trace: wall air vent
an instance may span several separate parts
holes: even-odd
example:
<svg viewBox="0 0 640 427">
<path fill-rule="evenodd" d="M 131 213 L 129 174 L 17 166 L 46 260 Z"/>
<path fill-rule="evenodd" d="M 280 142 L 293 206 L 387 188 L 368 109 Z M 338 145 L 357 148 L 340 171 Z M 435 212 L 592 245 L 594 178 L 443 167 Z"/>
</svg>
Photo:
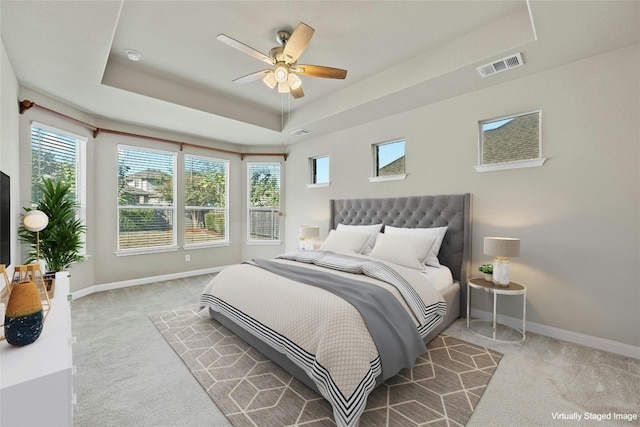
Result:
<svg viewBox="0 0 640 427">
<path fill-rule="evenodd" d="M 522 57 L 520 53 L 518 53 L 494 62 L 477 67 L 478 72 L 483 78 L 504 71 L 521 66 L 523 63 Z"/>
<path fill-rule="evenodd" d="M 311 133 L 311 131 L 304 129 L 297 129 L 299 130 L 292 131 L 291 134 L 294 135 L 299 136 L 303 136 Z"/>
</svg>

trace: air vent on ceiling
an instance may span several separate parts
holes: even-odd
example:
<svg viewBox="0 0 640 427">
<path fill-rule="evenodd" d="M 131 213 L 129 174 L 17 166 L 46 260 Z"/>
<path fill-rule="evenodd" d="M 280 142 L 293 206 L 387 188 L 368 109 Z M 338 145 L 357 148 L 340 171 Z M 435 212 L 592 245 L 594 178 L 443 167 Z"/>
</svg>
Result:
<svg viewBox="0 0 640 427">
<path fill-rule="evenodd" d="M 520 52 L 511 56 L 501 59 L 497 61 L 477 67 L 479 74 L 483 77 L 485 77 L 523 65 L 523 61 Z"/>
<path fill-rule="evenodd" d="M 303 136 L 311 133 L 311 131 L 304 129 L 297 129 L 299 130 L 292 131 L 291 134 L 294 135 L 299 136 Z"/>
</svg>

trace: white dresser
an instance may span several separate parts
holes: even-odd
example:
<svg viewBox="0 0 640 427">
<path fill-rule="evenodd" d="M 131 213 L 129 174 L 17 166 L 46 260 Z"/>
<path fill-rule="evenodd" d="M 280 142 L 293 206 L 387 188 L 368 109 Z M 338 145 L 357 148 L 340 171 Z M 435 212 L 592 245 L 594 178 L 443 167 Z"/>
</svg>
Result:
<svg viewBox="0 0 640 427">
<path fill-rule="evenodd" d="M 71 324 L 69 294 L 69 281 L 68 272 L 56 273 L 55 295 L 51 302 L 51 310 L 46 320 L 40 337 L 32 344 L 22 347 L 11 346 L 4 340 L 0 342 L 0 426 L 5 427 L 35 426 L 58 427 L 72 426 L 73 408 L 73 393 L 72 380 L 73 370 Z"/>
</svg>

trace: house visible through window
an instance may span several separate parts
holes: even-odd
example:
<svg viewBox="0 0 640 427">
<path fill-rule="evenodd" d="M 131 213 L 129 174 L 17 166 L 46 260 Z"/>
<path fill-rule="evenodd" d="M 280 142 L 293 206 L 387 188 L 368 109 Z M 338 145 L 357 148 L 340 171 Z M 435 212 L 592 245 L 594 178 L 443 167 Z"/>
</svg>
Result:
<svg viewBox="0 0 640 427">
<path fill-rule="evenodd" d="M 318 156 L 310 159 L 311 178 L 311 184 L 329 184 L 329 171 L 330 161 L 329 156 Z"/>
<path fill-rule="evenodd" d="M 48 126 L 33 121 L 31 128 L 32 169 L 31 182 L 31 200 L 37 204 L 43 195 L 40 187 L 45 177 L 54 181 L 69 184 L 78 207 L 77 218 L 86 226 L 86 152 L 87 138 L 79 136 Z M 83 245 L 82 255 L 86 254 L 86 249 Z"/>
<path fill-rule="evenodd" d="M 225 160 L 219 160 L 185 155 L 185 181 L 184 185 L 185 203 L 185 245 L 194 245 L 221 242 L 228 242 L 228 201 L 227 186 L 229 162 Z"/>
<path fill-rule="evenodd" d="M 400 175 L 405 174 L 405 140 L 397 140 L 395 141 L 387 142 L 374 145 L 374 176 L 377 177 Z"/>
<path fill-rule="evenodd" d="M 176 157 L 175 153 L 118 145 L 118 251 L 139 250 L 158 250 L 175 248 L 177 244 L 175 225 L 176 221 L 175 192 L 175 179 Z"/>
<path fill-rule="evenodd" d="M 280 237 L 280 163 L 248 163 L 247 167 L 248 175 L 248 240 L 265 242 L 270 241 L 279 241 Z"/>
</svg>

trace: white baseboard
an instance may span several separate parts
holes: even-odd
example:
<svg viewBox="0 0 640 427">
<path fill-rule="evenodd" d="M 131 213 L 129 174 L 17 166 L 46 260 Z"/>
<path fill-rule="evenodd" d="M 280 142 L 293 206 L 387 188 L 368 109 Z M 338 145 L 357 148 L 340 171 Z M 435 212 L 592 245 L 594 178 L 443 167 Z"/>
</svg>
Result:
<svg viewBox="0 0 640 427">
<path fill-rule="evenodd" d="M 95 285 L 82 289 L 78 291 L 72 292 L 72 299 L 74 300 L 99 292 L 122 288 L 135 286 L 162 281 L 174 280 L 184 278 L 200 275 L 218 273 L 228 266 L 225 266 L 191 271 L 155 276 L 110 283 Z"/>
<path fill-rule="evenodd" d="M 581 345 L 637 359 L 640 359 L 640 347 L 630 345 L 614 341 L 575 332 L 528 321 L 526 321 L 526 332 L 530 332 L 556 339 L 570 342 Z M 522 327 L 522 319 L 517 319 L 512 317 L 501 315 L 497 315 L 497 322 L 519 329 Z M 490 320 L 492 319 L 492 313 L 483 310 L 471 309 L 471 317 L 476 318 Z"/>
</svg>

